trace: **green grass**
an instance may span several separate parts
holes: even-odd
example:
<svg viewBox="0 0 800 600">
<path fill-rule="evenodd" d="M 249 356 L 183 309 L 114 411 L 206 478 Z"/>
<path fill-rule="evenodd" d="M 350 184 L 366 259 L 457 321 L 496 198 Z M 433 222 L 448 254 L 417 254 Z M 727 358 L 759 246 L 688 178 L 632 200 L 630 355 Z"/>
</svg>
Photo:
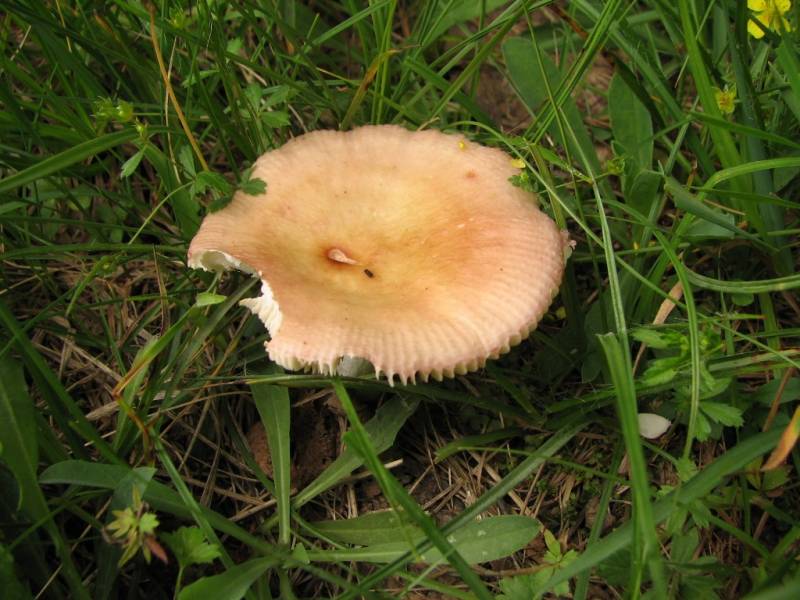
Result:
<svg viewBox="0 0 800 600">
<path fill-rule="evenodd" d="M 564 596 L 793 598 L 800 583 L 800 452 L 794 447 L 779 470 L 759 471 L 790 421 L 800 395 L 800 303 L 797 299 L 800 216 L 800 9 L 785 14 L 794 31 L 770 31 L 759 41 L 746 32 L 750 12 L 744 2 L 438 0 L 433 2 L 202 2 L 190 10 L 172 2 L 51 3 L 11 0 L 0 17 L 0 575 L 0 587 L 9 598 L 309 598 L 527 598 Z M 456 131 L 522 159 L 543 206 L 576 242 L 558 300 L 530 339 L 480 372 L 443 383 L 390 387 L 384 382 L 281 372 L 264 355 L 265 330 L 237 302 L 255 293 L 255 282 L 242 274 L 218 276 L 185 268 L 186 249 L 204 214 L 247 180 L 247 167 L 261 154 L 306 131 L 355 127 L 369 122 Z M 638 436 L 637 412 L 657 412 L 673 421 L 667 434 L 651 442 Z M 272 469 L 262 470 L 249 429 L 263 423 Z M 717 102 L 718 90 L 737 90 L 732 114 Z"/>
</svg>

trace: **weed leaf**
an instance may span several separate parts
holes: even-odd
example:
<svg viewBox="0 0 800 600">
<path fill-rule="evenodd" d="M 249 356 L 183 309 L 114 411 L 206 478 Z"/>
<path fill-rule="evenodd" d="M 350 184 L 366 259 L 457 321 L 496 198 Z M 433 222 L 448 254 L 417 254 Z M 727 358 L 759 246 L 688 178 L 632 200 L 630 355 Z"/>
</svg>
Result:
<svg viewBox="0 0 800 600">
<path fill-rule="evenodd" d="M 201 529 L 195 526 L 191 527 L 181 527 L 174 532 L 161 534 L 161 538 L 165 541 L 176 558 L 182 570 L 191 565 L 211 563 L 220 556 L 219 548 L 215 545 L 208 543 Z"/>
<path fill-rule="evenodd" d="M 277 562 L 274 557 L 253 559 L 230 568 L 218 575 L 201 578 L 183 589 L 178 596 L 178 600 L 206 600 L 210 599 L 219 600 L 238 600 L 243 597 L 254 582 L 268 569 L 274 566 Z"/>
</svg>

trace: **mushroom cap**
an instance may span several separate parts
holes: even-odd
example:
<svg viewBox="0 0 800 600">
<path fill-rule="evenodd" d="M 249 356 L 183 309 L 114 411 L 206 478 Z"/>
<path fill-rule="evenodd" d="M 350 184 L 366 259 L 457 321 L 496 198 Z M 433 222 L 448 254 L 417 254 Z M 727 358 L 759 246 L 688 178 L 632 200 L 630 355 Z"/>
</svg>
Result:
<svg viewBox="0 0 800 600">
<path fill-rule="evenodd" d="M 189 266 L 213 270 L 235 268 L 252 273 L 262 279 L 262 296 L 241 302 L 264 321 L 272 338 L 265 345 L 272 360 L 288 369 L 309 369 L 325 374 L 340 373 L 351 358 L 364 358 L 391 382 L 452 376 L 476 369 L 521 341 L 533 330 L 558 291 L 564 268 L 567 238 L 537 206 L 535 196 L 508 182 L 519 170 L 505 152 L 473 143 L 462 136 L 434 131 L 412 132 L 398 126 L 366 126 L 346 132 L 318 131 L 300 136 L 257 159 L 251 176 L 267 182 L 266 193 L 254 196 L 239 191 L 224 209 L 206 216 L 189 249 Z"/>
</svg>

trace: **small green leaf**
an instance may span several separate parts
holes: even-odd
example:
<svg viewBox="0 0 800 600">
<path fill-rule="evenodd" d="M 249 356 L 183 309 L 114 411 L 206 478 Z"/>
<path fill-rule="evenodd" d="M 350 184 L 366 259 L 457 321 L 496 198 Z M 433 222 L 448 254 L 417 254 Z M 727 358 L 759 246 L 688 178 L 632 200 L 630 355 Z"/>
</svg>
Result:
<svg viewBox="0 0 800 600">
<path fill-rule="evenodd" d="M 578 556 L 574 549 L 562 554 L 559 542 L 549 530 L 544 530 L 545 544 L 547 548 L 542 564 L 548 566 L 539 570 L 535 573 L 500 580 L 500 588 L 503 593 L 499 596 L 497 600 L 528 600 L 539 596 L 540 589 L 557 570 L 573 562 Z M 559 596 L 569 596 L 569 582 L 563 582 L 552 590 Z"/>
<path fill-rule="evenodd" d="M 262 87 L 254 82 L 249 84 L 248 84 L 244 90 L 244 98 L 248 104 L 249 104 L 253 111 L 258 111 L 260 105 L 263 92 Z"/>
<path fill-rule="evenodd" d="M 139 165 L 141 161 L 145 154 L 144 149 L 140 149 L 138 152 L 125 161 L 122 166 L 120 172 L 120 178 L 126 178 L 133 174 Z"/>
<path fill-rule="evenodd" d="M 681 482 L 686 482 L 693 478 L 697 474 L 698 470 L 694 462 L 688 458 L 682 457 L 676 463 L 677 472 Z"/>
<path fill-rule="evenodd" d="M 543 534 L 548 553 L 553 559 L 558 560 L 562 556 L 561 548 L 560 544 L 555 537 L 550 531 L 546 529 Z"/>
<path fill-rule="evenodd" d="M 704 413 L 701 410 L 697 415 L 696 429 L 695 436 L 697 440 L 702 442 L 707 441 L 711 433 L 711 425 L 708 420 Z"/>
<path fill-rule="evenodd" d="M 216 294 L 209 292 L 202 292 L 197 294 L 195 306 L 199 308 L 218 304 L 226 300 L 227 296 Z"/>
<path fill-rule="evenodd" d="M 763 481 L 762 486 L 765 491 L 772 491 L 786 484 L 789 479 L 789 470 L 786 465 L 782 465 L 772 470 L 768 470 L 763 473 Z"/>
<path fill-rule="evenodd" d="M 530 600 L 537 597 L 537 592 L 546 579 L 550 576 L 552 569 L 547 568 L 542 571 L 546 574 L 542 581 L 536 580 L 535 575 L 524 575 L 504 578 L 499 581 L 499 585 L 501 593 L 497 596 L 497 600 Z"/>
<path fill-rule="evenodd" d="M 706 504 L 701 500 L 694 500 L 689 505 L 689 511 L 695 524 L 702 528 L 707 528 L 710 522 L 711 514 L 710 510 Z"/>
<path fill-rule="evenodd" d="M 210 69 L 201 71 L 195 75 L 195 73 L 190 73 L 181 83 L 181 87 L 187 89 L 193 85 L 210 77 L 215 76 L 219 74 L 219 69 L 213 68 L 215 69 Z"/>
<path fill-rule="evenodd" d="M 509 182 L 516 187 L 528 192 L 535 193 L 537 190 L 533 180 L 526 170 L 509 178 Z"/>
<path fill-rule="evenodd" d="M 677 563 L 687 563 L 691 561 L 693 555 L 699 544 L 699 535 L 696 528 L 691 528 L 685 533 L 677 533 L 672 536 L 672 541 L 670 555 L 672 562 Z"/>
<path fill-rule="evenodd" d="M 701 380 L 701 393 L 700 398 L 704 400 L 706 399 L 715 397 L 723 393 L 729 387 L 732 382 L 732 378 L 717 378 L 713 377 L 704 365 L 702 365 L 701 374 L 704 375 Z"/>
<path fill-rule="evenodd" d="M 732 302 L 737 306 L 744 307 L 751 305 L 754 301 L 755 297 L 752 293 L 732 293 L 731 298 Z"/>
<path fill-rule="evenodd" d="M 292 558 L 304 564 L 310 564 L 310 558 L 304 544 L 300 541 L 293 549 L 291 553 Z"/>
<path fill-rule="evenodd" d="M 191 187 L 192 194 L 201 194 L 206 192 L 209 188 L 221 194 L 231 194 L 233 191 L 233 187 L 223 176 L 218 173 L 207 171 L 203 171 L 198 173 Z"/>
<path fill-rule="evenodd" d="M 282 85 L 276 87 L 274 92 L 267 97 L 263 104 L 264 106 L 268 108 L 287 101 L 293 96 L 295 95 L 296 91 L 291 87 L 287 85 Z"/>
<path fill-rule="evenodd" d="M 220 557 L 220 552 L 218 547 L 207 542 L 205 536 L 199 527 L 182 527 L 171 533 L 164 533 L 161 537 L 169 547 L 176 558 L 181 569 L 197 564 L 208 564 Z"/>
<path fill-rule="evenodd" d="M 253 178 L 242 182 L 239 189 L 243 192 L 249 195 L 258 195 L 266 193 L 267 186 L 266 182 L 258 178 Z"/>
<path fill-rule="evenodd" d="M 631 336 L 635 339 L 655 349 L 666 349 L 673 345 L 673 339 L 664 333 L 653 329 L 643 328 L 637 328 L 631 332 Z"/>
<path fill-rule="evenodd" d="M 733 406 L 718 402 L 703 401 L 700 406 L 701 410 L 710 418 L 714 421 L 726 426 L 739 427 L 743 426 L 743 419 L 741 410 Z"/>
<path fill-rule="evenodd" d="M 243 45 L 243 40 L 239 37 L 228 40 L 226 47 L 226 52 L 232 54 L 237 54 L 242 49 Z"/>
<path fill-rule="evenodd" d="M 177 153 L 177 157 L 178 161 L 188 175 L 192 177 L 196 177 L 196 169 L 194 160 L 194 154 L 190 145 L 187 144 L 180 147 Z"/>
<path fill-rule="evenodd" d="M 213 213 L 223 209 L 231 202 L 233 196 L 227 195 L 216 198 L 209 204 L 208 209 L 209 213 Z"/>
<path fill-rule="evenodd" d="M 159 523 L 157 518 L 155 514 L 147 512 L 142 515 L 139 522 L 139 528 L 142 534 L 153 534 Z"/>
<path fill-rule="evenodd" d="M 661 385 L 671 381 L 677 376 L 677 370 L 670 368 L 665 368 L 649 367 L 642 375 L 640 381 L 641 384 L 646 387 L 651 387 Z"/>
<path fill-rule="evenodd" d="M 261 121 L 266 127 L 273 128 L 284 127 L 290 125 L 290 118 L 288 113 L 284 111 L 266 111 L 261 114 Z"/>
</svg>

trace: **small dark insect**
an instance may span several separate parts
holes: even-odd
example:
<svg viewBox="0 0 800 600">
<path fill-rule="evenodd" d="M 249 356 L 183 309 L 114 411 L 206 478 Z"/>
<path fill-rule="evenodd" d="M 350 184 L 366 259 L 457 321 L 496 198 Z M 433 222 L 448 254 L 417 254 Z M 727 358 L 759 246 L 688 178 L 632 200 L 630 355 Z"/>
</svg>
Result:
<svg viewBox="0 0 800 600">
<path fill-rule="evenodd" d="M 367 277 L 372 278 L 374 277 L 374 273 L 368 269 L 364 269 L 364 273 Z"/>
</svg>

